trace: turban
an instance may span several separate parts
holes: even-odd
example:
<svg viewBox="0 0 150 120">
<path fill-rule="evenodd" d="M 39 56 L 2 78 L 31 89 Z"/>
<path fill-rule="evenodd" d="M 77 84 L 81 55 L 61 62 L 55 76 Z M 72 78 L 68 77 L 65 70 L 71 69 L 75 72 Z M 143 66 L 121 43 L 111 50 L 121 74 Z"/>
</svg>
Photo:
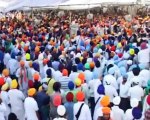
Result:
<svg viewBox="0 0 150 120">
<path fill-rule="evenodd" d="M 28 53 L 27 52 L 25 56 L 26 60 L 30 60 L 30 54 Z"/>
<path fill-rule="evenodd" d="M 91 64 L 87 63 L 84 65 L 85 69 L 90 69 L 90 65 Z"/>
<path fill-rule="evenodd" d="M 142 49 L 146 49 L 147 47 L 146 42 L 142 42 L 140 46 L 141 48 Z"/>
<path fill-rule="evenodd" d="M 85 77 L 84 73 L 79 73 L 78 78 L 81 79 L 82 83 L 84 83 L 85 79 Z"/>
<path fill-rule="evenodd" d="M 84 93 L 82 91 L 78 91 L 80 92 L 77 92 L 76 97 L 77 101 L 84 101 L 85 97 Z"/>
<path fill-rule="evenodd" d="M 64 116 L 66 112 L 66 108 L 62 105 L 59 105 L 57 109 L 57 112 L 59 116 Z"/>
<path fill-rule="evenodd" d="M 101 99 L 100 103 L 103 107 L 107 107 L 110 103 L 110 97 L 109 96 L 105 96 Z"/>
<path fill-rule="evenodd" d="M 136 107 L 132 109 L 132 114 L 135 120 L 136 119 L 140 119 L 142 116 L 142 110 L 137 107 Z"/>
<path fill-rule="evenodd" d="M 66 100 L 69 102 L 72 102 L 74 98 L 74 96 L 72 92 L 68 92 L 66 96 Z"/>
<path fill-rule="evenodd" d="M 150 106 L 150 94 L 148 95 L 146 100 L 148 105 Z"/>
<path fill-rule="evenodd" d="M 94 62 L 90 62 L 90 68 L 94 68 L 95 67 L 95 63 Z"/>
<path fill-rule="evenodd" d="M 11 81 L 11 89 L 16 89 L 18 86 L 18 81 L 17 83 L 16 79 L 15 79 Z"/>
<path fill-rule="evenodd" d="M 109 107 L 103 107 L 102 110 L 103 114 L 110 114 L 111 110 Z"/>
<path fill-rule="evenodd" d="M 68 86 L 69 89 L 72 90 L 74 89 L 74 83 L 71 81 L 69 81 Z"/>
<path fill-rule="evenodd" d="M 129 51 L 130 55 L 134 55 L 135 54 L 134 49 L 130 49 Z"/>
<path fill-rule="evenodd" d="M 114 98 L 113 101 L 114 106 L 115 105 L 119 105 L 121 100 L 122 99 L 118 96 Z"/>
<path fill-rule="evenodd" d="M 28 91 L 28 96 L 33 97 L 36 93 L 36 89 L 34 88 L 30 88 Z"/>
<path fill-rule="evenodd" d="M 4 69 L 2 73 L 5 77 L 9 76 L 9 70 L 8 69 Z"/>
<path fill-rule="evenodd" d="M 0 77 L 0 86 L 4 85 L 5 83 L 5 81 L 3 77 Z"/>
<path fill-rule="evenodd" d="M 75 84 L 77 87 L 81 86 L 82 82 L 80 78 L 76 78 L 75 80 Z"/>
<path fill-rule="evenodd" d="M 36 72 L 33 76 L 33 79 L 36 81 L 38 81 L 40 77 L 41 76 L 37 73 Z"/>
<path fill-rule="evenodd" d="M 61 100 L 62 102 L 61 97 L 60 95 L 55 95 L 53 99 L 53 104 L 55 107 L 59 107 L 57 106 L 61 105 Z"/>
<path fill-rule="evenodd" d="M 9 86 L 8 83 L 6 83 L 2 86 L 1 90 L 4 91 L 8 90 Z"/>
<path fill-rule="evenodd" d="M 68 76 L 68 70 L 67 69 L 63 69 L 62 73 L 64 77 L 65 76 Z"/>
<path fill-rule="evenodd" d="M 78 70 L 83 70 L 83 66 L 84 67 L 82 63 L 79 63 L 77 66 Z"/>
<path fill-rule="evenodd" d="M 97 91 L 100 95 L 104 95 L 105 93 L 105 87 L 101 84 L 100 86 L 99 84 Z"/>
</svg>

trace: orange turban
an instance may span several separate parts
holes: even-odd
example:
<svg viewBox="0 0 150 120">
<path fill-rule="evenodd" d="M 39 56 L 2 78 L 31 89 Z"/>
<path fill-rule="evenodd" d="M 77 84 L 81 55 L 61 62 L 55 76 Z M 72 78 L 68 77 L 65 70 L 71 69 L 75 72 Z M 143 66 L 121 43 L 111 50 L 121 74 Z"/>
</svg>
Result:
<svg viewBox="0 0 150 120">
<path fill-rule="evenodd" d="M 62 73 L 64 77 L 65 76 L 68 76 L 68 70 L 67 69 L 63 69 Z"/>
<path fill-rule="evenodd" d="M 36 89 L 34 88 L 30 88 L 28 91 L 28 96 L 33 97 L 36 93 Z"/>
<path fill-rule="evenodd" d="M 78 101 L 84 101 L 85 97 L 84 93 L 81 91 L 79 91 L 76 95 L 77 102 Z"/>
<path fill-rule="evenodd" d="M 85 76 L 84 73 L 79 73 L 78 78 L 80 78 L 82 82 L 82 84 L 83 84 L 85 80 Z"/>
<path fill-rule="evenodd" d="M 103 114 L 110 114 L 111 110 L 109 107 L 103 107 L 102 110 Z"/>
<path fill-rule="evenodd" d="M 5 77 L 9 76 L 9 70 L 8 69 L 4 69 L 2 73 Z"/>
<path fill-rule="evenodd" d="M 94 62 L 90 62 L 90 68 L 94 68 L 95 67 L 95 63 Z"/>
<path fill-rule="evenodd" d="M 103 107 L 107 107 L 110 103 L 110 97 L 109 96 L 105 96 L 101 99 L 100 103 Z"/>
<path fill-rule="evenodd" d="M 37 81 L 39 80 L 40 76 L 38 73 L 35 73 L 33 76 L 34 80 Z"/>
</svg>

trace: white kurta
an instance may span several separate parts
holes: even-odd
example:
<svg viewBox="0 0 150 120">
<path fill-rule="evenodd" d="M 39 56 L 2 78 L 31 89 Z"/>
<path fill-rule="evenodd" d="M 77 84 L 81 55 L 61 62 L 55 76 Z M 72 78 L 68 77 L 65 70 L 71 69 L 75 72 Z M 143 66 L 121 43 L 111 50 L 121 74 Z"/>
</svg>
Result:
<svg viewBox="0 0 150 120">
<path fill-rule="evenodd" d="M 19 67 L 19 62 L 18 61 L 14 59 L 10 59 L 8 62 L 8 69 L 10 70 L 10 74 L 13 75 L 15 75 L 16 71 Z"/>
<path fill-rule="evenodd" d="M 37 110 L 38 112 L 38 107 L 37 102 L 33 99 L 35 98 L 29 97 L 28 96 L 25 100 L 24 104 L 25 110 L 25 116 L 27 119 L 28 120 L 38 120 L 36 113 Z"/>
<path fill-rule="evenodd" d="M 8 120 L 8 116 L 10 112 L 10 107 L 7 105 L 10 104 L 8 93 L 9 92 L 3 91 L 1 91 L 1 98 L 6 107 L 5 115 L 5 119 L 6 117 Z"/>
<path fill-rule="evenodd" d="M 12 89 L 8 91 L 8 95 L 10 100 L 11 108 L 11 112 L 15 113 L 16 114 L 18 119 L 20 120 L 24 120 L 25 113 L 24 108 L 24 103 L 23 103 L 25 98 L 24 95 L 20 90 L 16 89 Z"/>
<path fill-rule="evenodd" d="M 139 101 L 141 101 L 141 99 L 144 95 L 144 90 L 138 85 L 135 86 L 130 88 L 129 87 L 128 95 L 131 99 L 135 98 Z"/>
<path fill-rule="evenodd" d="M 5 104 L 2 102 L 0 105 L 0 120 L 5 120 L 5 116 L 6 108 Z"/>
<path fill-rule="evenodd" d="M 80 115 L 78 120 L 92 120 L 91 115 L 91 113 L 88 105 L 87 105 L 83 102 L 78 102 L 74 104 L 74 109 L 73 107 L 74 115 L 74 120 L 77 120 L 75 116 L 77 113 L 82 103 L 84 103 L 83 107 L 82 107 Z"/>
</svg>

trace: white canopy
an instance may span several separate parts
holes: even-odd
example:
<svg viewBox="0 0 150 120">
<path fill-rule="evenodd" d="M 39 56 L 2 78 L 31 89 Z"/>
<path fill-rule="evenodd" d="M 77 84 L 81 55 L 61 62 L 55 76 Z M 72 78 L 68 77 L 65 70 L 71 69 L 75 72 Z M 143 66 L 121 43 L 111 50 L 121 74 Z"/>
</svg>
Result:
<svg viewBox="0 0 150 120">
<path fill-rule="evenodd" d="M 39 8 L 43 7 L 48 8 L 57 8 L 67 10 L 71 10 L 84 9 L 88 9 L 101 6 L 102 5 L 127 5 L 136 4 L 137 2 L 137 0 L 7 0 L 3 1 L 5 0 L 0 0 L 0 11 L 1 11 L 5 10 L 6 12 L 9 11 L 13 10 L 24 9 L 25 7 L 32 8 Z M 143 4 L 149 5 L 150 4 L 150 0 L 141 0 Z"/>
<path fill-rule="evenodd" d="M 59 5 L 59 8 L 62 9 L 70 10 L 79 9 L 86 9 L 91 8 L 98 7 L 102 5 L 109 5 L 107 4 L 116 5 L 125 5 L 136 4 L 136 1 L 138 0 L 70 0 L 68 1 L 63 3 Z"/>
<path fill-rule="evenodd" d="M 78 10 L 84 9 L 88 9 L 100 6 L 100 3 L 99 5 L 97 4 L 91 4 L 91 0 L 71 0 L 67 1 L 59 5 L 59 9 L 72 10 L 73 10 L 80 9 Z"/>
</svg>

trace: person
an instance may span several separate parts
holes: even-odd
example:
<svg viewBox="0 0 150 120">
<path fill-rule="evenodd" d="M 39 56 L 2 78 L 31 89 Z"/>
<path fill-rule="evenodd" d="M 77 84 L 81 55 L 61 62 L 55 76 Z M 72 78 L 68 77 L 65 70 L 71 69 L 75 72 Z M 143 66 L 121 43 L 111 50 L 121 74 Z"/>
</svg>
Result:
<svg viewBox="0 0 150 120">
<path fill-rule="evenodd" d="M 61 88 L 65 91 L 69 90 L 68 89 L 68 82 L 72 80 L 68 77 L 68 70 L 67 69 L 63 69 L 62 71 L 62 75 L 64 76 L 60 77 L 59 81 L 61 84 Z"/>
<path fill-rule="evenodd" d="M 12 80 L 11 84 L 10 89 L 8 92 L 8 95 L 11 107 L 11 112 L 15 113 L 18 119 L 20 120 L 24 120 L 25 119 L 24 116 L 25 118 L 24 103 L 25 97 L 23 93 L 23 92 L 18 89 L 19 85 L 18 87 L 18 82 L 16 80 Z"/>
<path fill-rule="evenodd" d="M 123 110 L 119 108 L 119 105 L 121 100 L 122 99 L 118 96 L 114 98 L 113 101 L 114 106 L 110 109 L 112 109 L 112 114 L 111 117 L 112 115 L 112 120 L 124 120 L 124 111 Z"/>
<path fill-rule="evenodd" d="M 36 94 L 36 89 L 34 88 L 30 88 L 28 91 L 28 96 L 25 100 L 24 102 L 25 114 L 26 116 L 24 117 L 28 120 L 40 120 L 39 117 L 38 109 L 39 111 L 38 105 L 34 98 Z"/>
<path fill-rule="evenodd" d="M 62 98 L 58 93 L 57 95 L 55 94 L 51 99 L 50 108 L 51 106 L 50 113 L 50 119 L 53 119 L 58 117 L 58 115 L 57 110 L 58 106 L 62 104 Z"/>
<path fill-rule="evenodd" d="M 118 80 L 120 87 L 119 91 L 119 95 L 121 98 L 121 100 L 120 105 L 119 105 L 122 110 L 124 110 L 124 112 L 128 109 L 130 108 L 130 100 L 128 98 L 128 91 L 130 87 L 130 84 L 127 80 L 128 77 L 129 76 L 125 75 L 119 80 Z"/>
<path fill-rule="evenodd" d="M 140 44 L 141 49 L 138 53 L 138 62 L 141 64 L 145 65 L 147 69 L 149 67 L 150 57 L 150 51 L 148 47 L 147 49 L 147 43 L 146 42 L 142 42 L 141 45 Z M 142 55 L 143 56 L 144 54 L 145 58 L 143 59 Z"/>
<path fill-rule="evenodd" d="M 48 60 L 47 59 L 43 59 L 43 63 L 42 67 L 39 68 L 41 68 L 40 71 L 40 75 L 42 79 L 46 77 L 46 72 L 48 68 L 47 64 Z"/>
<path fill-rule="evenodd" d="M 73 112 L 74 102 L 73 103 L 74 96 L 72 92 L 68 92 L 66 96 L 66 98 L 67 102 L 64 103 L 65 109 L 66 107 L 67 120 L 73 120 L 74 118 L 73 114 L 74 116 Z"/>
<path fill-rule="evenodd" d="M 79 91 L 76 95 L 76 98 L 78 102 L 74 104 L 73 113 L 74 111 L 74 120 L 92 120 L 90 110 L 87 104 L 84 103 L 85 96 L 83 92 Z"/>
<path fill-rule="evenodd" d="M 2 74 L 3 78 L 4 76 L 5 83 L 6 81 L 9 85 L 9 87 L 10 87 L 12 79 L 11 78 L 9 74 L 10 74 L 10 71 L 7 69 L 3 69 Z"/>
<path fill-rule="evenodd" d="M 39 87 L 41 86 L 40 77 L 39 73 L 35 73 L 33 76 L 34 83 L 34 87 L 38 92 Z"/>
<path fill-rule="evenodd" d="M 6 108 L 5 104 L 3 103 L 1 97 L 0 100 L 0 118 L 1 120 L 5 120 L 5 116 Z"/>
<path fill-rule="evenodd" d="M 150 92 L 145 98 L 143 104 L 143 115 L 146 111 L 146 109 L 147 111 L 150 106 Z"/>
<path fill-rule="evenodd" d="M 95 109 L 94 117 L 93 120 L 96 120 L 104 116 L 103 115 L 102 113 L 103 113 L 102 109 L 109 106 L 110 104 L 110 97 L 108 96 L 103 96 L 100 101 L 100 103 L 99 101 L 100 107 L 97 108 L 99 109 Z"/>
<path fill-rule="evenodd" d="M 139 83 L 140 86 L 143 87 L 142 84 L 144 81 L 142 81 L 142 77 L 138 75 L 140 74 L 140 68 L 138 67 L 136 67 L 132 69 L 133 75 L 134 75 L 130 80 L 131 85 L 133 81 L 137 81 L 135 82 Z"/>
<path fill-rule="evenodd" d="M 69 76 L 70 79 L 74 82 L 77 77 L 78 77 L 79 73 L 77 71 L 77 67 L 78 66 L 74 65 L 72 66 L 72 70 Z"/>
<path fill-rule="evenodd" d="M 9 64 L 7 66 L 8 68 L 6 69 L 10 70 L 10 75 L 15 76 L 16 74 L 16 72 L 19 67 L 19 62 L 15 59 L 16 55 L 14 52 L 11 54 L 11 59 L 9 60 L 7 64 Z"/>
<path fill-rule="evenodd" d="M 139 104 L 139 101 L 135 98 L 134 98 L 130 100 L 130 104 L 131 108 L 126 110 L 124 118 L 124 120 L 133 120 L 134 116 L 133 118 L 132 112 L 133 108 L 137 108 Z"/>
<path fill-rule="evenodd" d="M 84 65 L 85 69 L 84 73 L 85 77 L 85 82 L 88 84 L 89 81 L 93 79 L 93 75 L 91 71 L 90 70 L 90 65 L 91 64 L 87 63 Z"/>
<path fill-rule="evenodd" d="M 28 83 L 28 79 L 27 75 L 28 77 L 28 72 L 26 67 L 25 66 L 25 62 L 21 60 L 20 62 L 20 66 L 21 66 L 18 70 L 17 68 L 16 77 L 18 78 L 18 82 L 20 87 L 20 90 L 24 93 L 25 97 L 27 95 Z"/>
<path fill-rule="evenodd" d="M 65 116 L 66 110 L 64 106 L 63 105 L 59 105 L 57 109 L 57 114 L 58 112 L 59 117 L 54 119 L 55 120 L 68 120 L 63 116 Z"/>
<path fill-rule="evenodd" d="M 47 103 L 51 103 L 49 102 L 51 101 L 48 102 L 48 98 L 50 101 L 50 98 L 46 93 L 48 88 L 47 84 L 44 84 L 43 82 L 42 87 L 42 91 L 38 92 L 37 93 L 35 99 L 38 105 L 39 111 L 40 119 L 45 120 L 46 120 L 50 117 L 48 116 L 46 116 L 44 109 L 46 109 L 46 101 Z"/>
<path fill-rule="evenodd" d="M 113 98 L 117 96 L 118 96 L 117 90 L 116 90 L 114 86 L 111 85 L 111 82 L 107 81 L 106 85 L 104 85 L 105 89 L 105 95 L 106 95 L 110 96 L 111 106 L 113 105 L 112 101 L 113 103 Z"/>
<path fill-rule="evenodd" d="M 133 98 L 135 98 L 140 102 L 139 106 L 140 106 L 142 110 L 142 99 L 144 95 L 144 90 L 140 87 L 139 83 L 135 81 L 135 82 L 132 83 L 132 87 L 130 87 L 128 93 L 128 98 L 129 96 L 131 101 Z"/>
<path fill-rule="evenodd" d="M 2 101 L 5 105 L 6 107 L 5 116 L 6 120 L 8 119 L 8 116 L 10 112 L 10 105 L 8 93 L 9 89 L 9 87 L 8 83 L 5 83 L 1 88 L 1 97 Z"/>
</svg>

